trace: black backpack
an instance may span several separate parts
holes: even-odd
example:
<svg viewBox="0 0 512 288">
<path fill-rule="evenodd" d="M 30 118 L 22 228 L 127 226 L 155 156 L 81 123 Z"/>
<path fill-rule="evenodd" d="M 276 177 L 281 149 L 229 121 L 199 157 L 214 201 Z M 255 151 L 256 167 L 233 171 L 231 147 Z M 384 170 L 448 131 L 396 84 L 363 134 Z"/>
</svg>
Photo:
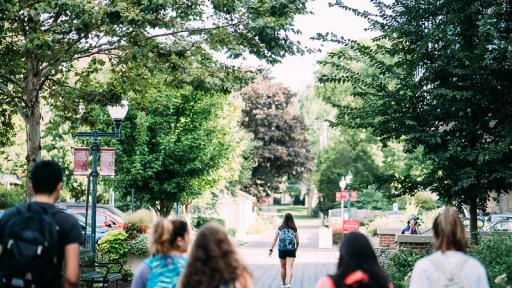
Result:
<svg viewBox="0 0 512 288">
<path fill-rule="evenodd" d="M 54 219 L 54 215 L 60 211 L 57 209 L 51 209 L 38 205 L 33 205 L 29 204 L 15 207 L 17 215 L 4 224 L 2 239 L 0 239 L 0 264 L 1 278 L 0 287 L 41 287 L 48 286 L 55 276 L 58 258 L 58 227 Z M 25 279 L 29 272 L 32 279 Z"/>
</svg>

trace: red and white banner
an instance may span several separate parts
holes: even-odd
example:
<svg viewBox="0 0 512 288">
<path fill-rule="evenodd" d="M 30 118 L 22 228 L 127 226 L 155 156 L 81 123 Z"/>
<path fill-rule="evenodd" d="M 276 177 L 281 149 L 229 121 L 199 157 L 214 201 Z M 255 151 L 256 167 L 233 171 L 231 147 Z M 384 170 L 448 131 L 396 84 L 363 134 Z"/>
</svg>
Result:
<svg viewBox="0 0 512 288">
<path fill-rule="evenodd" d="M 360 227 L 360 221 L 358 220 L 344 220 L 343 227 L 343 233 L 358 232 Z"/>
<path fill-rule="evenodd" d="M 336 201 L 348 201 L 349 197 L 349 193 L 347 190 L 343 190 L 340 192 L 336 192 Z M 352 190 L 350 193 L 350 200 L 353 201 L 357 201 L 357 192 L 356 190 Z"/>
<path fill-rule="evenodd" d="M 101 148 L 100 151 L 100 165 L 99 174 L 103 176 L 114 176 L 115 174 L 115 148 Z"/>
<path fill-rule="evenodd" d="M 88 175 L 89 173 L 88 163 L 89 155 L 89 148 L 85 147 L 74 147 L 73 150 L 73 154 L 74 158 L 73 163 L 73 171 L 74 175 Z"/>
</svg>

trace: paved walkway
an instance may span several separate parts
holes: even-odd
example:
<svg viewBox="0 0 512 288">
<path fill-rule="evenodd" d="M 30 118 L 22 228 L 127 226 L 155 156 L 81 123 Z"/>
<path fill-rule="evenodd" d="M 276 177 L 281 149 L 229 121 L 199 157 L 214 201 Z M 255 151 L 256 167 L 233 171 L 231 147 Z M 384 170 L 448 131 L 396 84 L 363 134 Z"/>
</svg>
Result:
<svg viewBox="0 0 512 288">
<path fill-rule="evenodd" d="M 300 245 L 294 267 L 294 274 L 292 284 L 292 288 L 309 288 L 314 287 L 316 282 L 323 276 L 334 272 L 338 256 L 337 249 L 318 249 L 318 229 L 320 226 L 320 220 L 314 219 L 309 220 L 300 220 L 296 221 L 299 232 Z M 239 249 L 241 256 L 250 268 L 257 288 L 280 288 L 280 272 L 279 261 L 276 248 L 271 258 L 268 255 L 268 250 L 275 234 L 275 230 L 269 230 L 259 237 L 249 240 L 249 242 Z M 268 212 L 273 214 L 273 210 Z"/>
</svg>

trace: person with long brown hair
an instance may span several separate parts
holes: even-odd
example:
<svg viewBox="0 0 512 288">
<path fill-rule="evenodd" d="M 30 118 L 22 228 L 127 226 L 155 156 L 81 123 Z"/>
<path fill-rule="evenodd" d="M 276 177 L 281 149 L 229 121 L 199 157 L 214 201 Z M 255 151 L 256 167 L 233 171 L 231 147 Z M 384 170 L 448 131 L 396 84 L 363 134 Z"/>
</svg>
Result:
<svg viewBox="0 0 512 288">
<path fill-rule="evenodd" d="M 187 258 L 183 255 L 188 249 L 190 238 L 190 232 L 187 222 L 181 219 L 163 218 L 161 217 L 156 220 L 151 229 L 150 243 L 149 247 L 154 256 L 144 260 L 144 262 L 135 275 L 130 288 L 163 287 L 177 287 L 179 279 L 187 264 Z"/>
<path fill-rule="evenodd" d="M 347 287 L 368 288 L 392 288 L 393 286 L 389 281 L 378 262 L 377 257 L 371 244 L 366 236 L 358 232 L 352 232 L 345 237 L 340 248 L 340 254 L 336 272 L 335 274 L 326 276 L 317 283 L 316 288 L 343 288 Z"/>
<path fill-rule="evenodd" d="M 296 252 L 299 246 L 299 238 L 296 224 L 295 223 L 292 214 L 286 213 L 284 218 L 281 224 L 276 232 L 271 248 L 269 250 L 269 256 L 272 255 L 274 246 L 278 243 L 278 255 L 280 260 L 281 268 L 281 279 L 282 287 L 291 287 L 291 282 L 293 274 L 293 266 L 296 256 Z"/>
<path fill-rule="evenodd" d="M 435 248 L 436 252 L 419 260 L 415 265 L 413 269 L 409 287 L 413 288 L 432 287 L 454 287 L 477 288 L 488 288 L 489 286 L 485 269 L 479 261 L 465 254 L 468 247 L 465 229 L 459 217 L 457 210 L 448 206 L 441 213 L 437 215 L 433 223 L 433 232 L 435 240 Z"/>
<path fill-rule="evenodd" d="M 180 288 L 253 288 L 253 282 L 249 270 L 241 261 L 235 248 L 224 229 L 219 225 L 214 223 L 210 223 L 205 225 L 199 230 L 192 248 L 189 259 L 189 263 L 181 280 Z"/>
</svg>

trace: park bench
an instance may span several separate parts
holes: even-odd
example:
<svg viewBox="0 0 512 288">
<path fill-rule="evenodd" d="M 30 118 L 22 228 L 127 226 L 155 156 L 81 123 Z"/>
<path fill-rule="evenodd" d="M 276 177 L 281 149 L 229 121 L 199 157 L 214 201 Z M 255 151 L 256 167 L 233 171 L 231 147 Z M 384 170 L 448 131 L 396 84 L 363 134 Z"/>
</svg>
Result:
<svg viewBox="0 0 512 288">
<path fill-rule="evenodd" d="M 111 263 L 100 263 L 95 261 L 89 264 L 80 264 L 81 271 L 80 282 L 86 286 L 92 286 L 95 284 L 100 284 L 104 287 L 109 284 L 114 283 L 118 288 L 118 281 L 123 280 L 122 269 L 123 271 L 123 264 L 110 262 Z"/>
</svg>

